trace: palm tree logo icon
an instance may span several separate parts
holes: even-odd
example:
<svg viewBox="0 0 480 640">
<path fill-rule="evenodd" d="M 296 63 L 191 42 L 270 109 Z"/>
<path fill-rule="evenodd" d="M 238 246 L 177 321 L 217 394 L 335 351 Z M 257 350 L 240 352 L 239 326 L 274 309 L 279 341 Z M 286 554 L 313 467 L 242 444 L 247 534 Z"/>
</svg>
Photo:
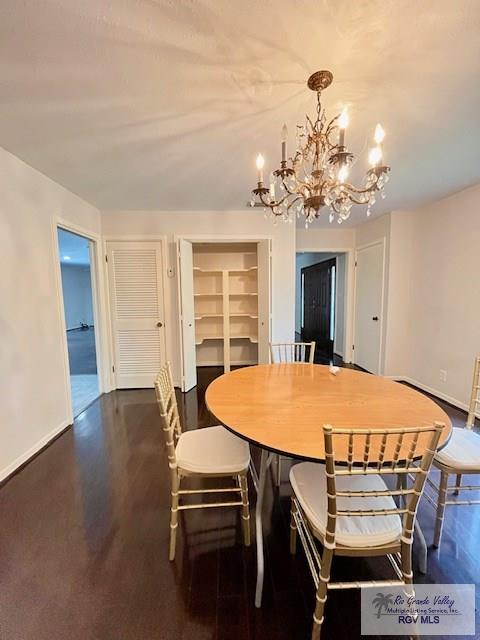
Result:
<svg viewBox="0 0 480 640">
<path fill-rule="evenodd" d="M 385 612 L 393 603 L 393 594 L 384 594 L 380 592 L 376 594 L 376 597 L 372 601 L 372 603 L 377 610 L 377 619 L 379 619 L 384 608 Z"/>
</svg>

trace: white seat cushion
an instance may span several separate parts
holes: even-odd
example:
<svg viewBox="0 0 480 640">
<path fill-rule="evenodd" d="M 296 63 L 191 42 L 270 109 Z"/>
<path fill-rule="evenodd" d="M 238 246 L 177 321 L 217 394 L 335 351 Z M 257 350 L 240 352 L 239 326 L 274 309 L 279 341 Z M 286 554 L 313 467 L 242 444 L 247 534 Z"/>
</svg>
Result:
<svg viewBox="0 0 480 640">
<path fill-rule="evenodd" d="M 378 546 L 390 543 L 398 539 L 402 532 L 401 520 L 399 515 L 394 514 L 387 516 L 337 516 L 336 531 L 336 542 L 344 546 L 360 548 Z M 290 473 L 290 480 L 296 496 L 305 514 L 315 528 L 324 536 L 327 522 L 327 502 L 325 466 L 321 464 L 307 463 L 302 463 L 292 467 Z M 391 496 L 365 498 L 359 497 L 351 498 L 337 497 L 337 510 L 359 510 L 396 508 L 395 502 Z M 337 490 L 385 490 L 387 486 L 379 475 L 367 475 L 365 476 L 337 476 L 336 481 Z"/>
<path fill-rule="evenodd" d="M 447 445 L 441 450 L 436 453 L 435 460 L 442 464 L 456 469 L 475 470 L 480 470 L 480 436 L 471 430 L 464 428 L 453 428 L 451 437 Z"/>
<path fill-rule="evenodd" d="M 248 443 L 235 436 L 221 426 L 216 426 L 183 432 L 177 443 L 176 450 L 177 463 L 180 468 L 187 471 L 201 474 L 238 473 L 246 469 L 250 461 L 250 452 Z"/>
</svg>

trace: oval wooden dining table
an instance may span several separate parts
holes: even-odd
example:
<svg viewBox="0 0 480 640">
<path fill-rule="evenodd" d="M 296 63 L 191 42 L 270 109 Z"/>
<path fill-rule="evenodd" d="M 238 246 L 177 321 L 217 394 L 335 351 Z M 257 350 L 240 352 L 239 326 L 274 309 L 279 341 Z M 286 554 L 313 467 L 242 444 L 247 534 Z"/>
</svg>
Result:
<svg viewBox="0 0 480 640">
<path fill-rule="evenodd" d="M 251 366 L 228 372 L 213 381 L 206 390 L 206 405 L 218 422 L 240 437 L 261 448 L 262 452 L 258 478 L 253 466 L 252 473 L 257 491 L 256 518 L 257 567 L 256 606 L 261 606 L 264 570 L 262 507 L 267 471 L 276 453 L 302 460 L 325 462 L 322 425 L 328 424 L 336 428 L 363 429 L 407 428 L 431 425 L 438 421 L 445 424 L 439 444 L 439 449 L 448 442 L 452 427 L 449 417 L 436 403 L 422 393 L 392 380 L 347 368 L 340 368 L 335 376 L 327 366 L 304 363 L 290 363 Z M 420 568 L 426 573 L 427 548 L 423 534 L 417 523 L 416 532 L 421 551 Z M 420 456 L 423 452 L 420 445 L 416 451 Z M 337 458 L 343 456 L 341 451 L 336 453 Z"/>
</svg>

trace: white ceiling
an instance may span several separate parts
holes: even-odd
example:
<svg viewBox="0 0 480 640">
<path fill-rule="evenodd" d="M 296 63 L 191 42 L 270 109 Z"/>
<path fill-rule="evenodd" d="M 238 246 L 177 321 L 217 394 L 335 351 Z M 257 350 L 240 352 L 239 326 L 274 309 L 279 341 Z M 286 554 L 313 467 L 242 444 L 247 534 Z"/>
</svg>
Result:
<svg viewBox="0 0 480 640">
<path fill-rule="evenodd" d="M 330 115 L 348 103 L 352 122 L 346 138 L 352 151 L 362 153 L 356 168 L 361 177 L 365 171 L 367 146 L 377 120 L 382 122 L 387 132 L 385 152 L 392 169 L 387 200 L 378 203 L 376 213 L 419 205 L 480 181 L 480 4 L 479 0 L 242 0 L 8 0 L 0 3 L 0 145 L 101 209 L 223 210 L 244 208 L 255 179 L 254 156 L 263 150 L 269 168 L 278 163 L 280 130 L 284 120 L 292 131 L 305 112 L 315 112 L 314 96 L 304 85 L 309 73 L 323 67 L 334 72 L 334 84 L 323 95 Z M 363 209 L 351 216 L 353 225 L 365 219 Z"/>
</svg>

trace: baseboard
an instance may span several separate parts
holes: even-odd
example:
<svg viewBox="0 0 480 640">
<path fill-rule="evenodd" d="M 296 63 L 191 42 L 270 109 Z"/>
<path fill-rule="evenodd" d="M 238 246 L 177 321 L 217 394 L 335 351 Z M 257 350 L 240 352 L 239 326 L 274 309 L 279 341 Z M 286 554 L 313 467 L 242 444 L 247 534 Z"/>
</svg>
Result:
<svg viewBox="0 0 480 640">
<path fill-rule="evenodd" d="M 469 409 L 469 405 L 432 387 L 424 384 L 419 381 L 407 376 L 400 376 L 390 375 L 384 377 L 401 382 L 405 382 L 426 392 L 446 402 L 451 405 L 468 413 Z M 476 417 L 480 419 L 480 413 L 476 413 Z"/>
<path fill-rule="evenodd" d="M 6 467 L 0 471 L 0 484 L 3 484 L 22 468 L 44 449 L 64 431 L 72 424 L 67 419 L 45 436 L 28 450 Z"/>
<path fill-rule="evenodd" d="M 343 361 L 344 357 L 344 353 L 338 350 L 335 350 L 334 353 L 334 355 L 336 355 L 342 358 Z"/>
</svg>

